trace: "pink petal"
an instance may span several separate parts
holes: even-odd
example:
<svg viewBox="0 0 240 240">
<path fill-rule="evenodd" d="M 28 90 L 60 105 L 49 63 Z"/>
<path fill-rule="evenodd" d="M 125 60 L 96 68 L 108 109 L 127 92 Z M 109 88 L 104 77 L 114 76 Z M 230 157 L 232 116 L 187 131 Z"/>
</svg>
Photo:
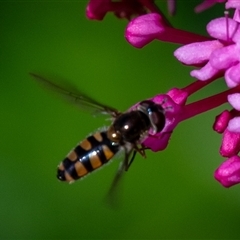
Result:
<svg viewBox="0 0 240 240">
<path fill-rule="evenodd" d="M 238 154 L 238 153 L 240 149 L 240 135 L 239 133 L 231 132 L 227 129 L 224 132 L 222 142 L 222 144 L 220 150 L 220 154 L 225 157 L 230 157 L 234 155 Z"/>
<path fill-rule="evenodd" d="M 228 95 L 228 101 L 232 106 L 233 108 L 239 111 L 240 111 L 240 93 L 236 93 Z"/>
<path fill-rule="evenodd" d="M 174 56 L 180 61 L 185 64 L 190 65 L 202 64 L 208 60 L 212 52 L 217 49 L 222 48 L 224 45 L 217 40 L 210 40 L 212 41 L 199 42 L 186 45 L 183 46 L 179 48 L 174 52 Z"/>
<path fill-rule="evenodd" d="M 233 19 L 237 22 L 239 23 L 240 21 L 240 10 L 238 9 L 236 9 L 234 13 Z"/>
<path fill-rule="evenodd" d="M 143 145 L 148 148 L 149 148 L 154 152 L 156 152 L 164 150 L 168 145 L 171 135 L 171 133 L 160 133 L 162 134 L 151 135 L 153 136 L 149 135 L 143 142 Z"/>
<path fill-rule="evenodd" d="M 158 14 L 153 13 L 151 14 L 147 14 L 136 18 L 129 23 L 126 29 L 125 36 L 128 42 L 134 46 L 138 48 L 141 48 L 147 44 L 155 39 L 159 33 L 160 32 L 165 32 L 165 28 L 163 24 L 162 26 L 162 19 L 160 15 Z"/>
<path fill-rule="evenodd" d="M 92 20 L 102 20 L 106 14 L 109 11 L 109 7 L 111 3 L 111 0 L 90 0 L 87 6 L 86 10 L 86 14 L 87 18 L 91 19 Z"/>
<path fill-rule="evenodd" d="M 206 41 L 210 39 L 207 37 L 171 27 L 166 23 L 165 23 L 163 18 L 158 14 L 154 13 L 150 13 L 136 18 L 129 23 L 126 29 L 125 33 L 125 37 L 127 41 L 135 47 L 141 48 L 155 39 L 157 39 L 161 41 L 182 44 L 188 44 L 193 42 Z"/>
<path fill-rule="evenodd" d="M 223 111 L 220 115 L 216 116 L 216 117 L 213 127 L 214 130 L 219 133 L 223 133 L 227 127 L 228 125 L 229 120 L 231 119 L 231 115 L 229 111 L 227 110 Z"/>
<path fill-rule="evenodd" d="M 230 45 L 220 49 L 214 50 L 210 57 L 210 64 L 215 68 L 221 70 L 221 69 L 225 70 L 230 67 L 237 64 L 239 60 L 239 56 L 240 52 L 237 46 L 235 45 Z"/>
<path fill-rule="evenodd" d="M 233 8 L 235 8 L 240 9 L 240 1 L 236 0 L 228 0 L 225 5 L 226 9 Z"/>
<path fill-rule="evenodd" d="M 228 128 L 229 131 L 237 133 L 240 133 L 240 117 L 235 117 L 229 121 Z"/>
<path fill-rule="evenodd" d="M 238 63 L 238 64 L 228 69 L 225 73 L 225 79 L 228 86 L 229 87 L 234 87 L 238 85 L 239 83 L 240 85 L 240 63 Z"/>
<path fill-rule="evenodd" d="M 224 187 L 230 187 L 236 184 L 240 183 L 240 158 L 237 156 L 233 156 L 221 164 L 219 168 L 216 170 L 214 175 L 215 179 L 221 183 Z"/>
<path fill-rule="evenodd" d="M 229 88 L 233 88 L 237 86 L 239 84 L 237 83 L 230 78 L 227 76 L 229 76 L 228 71 L 229 71 L 228 69 L 225 73 L 225 81 L 227 85 Z"/>
<path fill-rule="evenodd" d="M 240 28 L 238 23 L 234 20 L 230 18 L 221 17 L 223 18 L 218 18 L 211 21 L 209 23 L 207 26 L 207 30 L 210 36 L 217 39 L 229 42 L 230 41 L 238 41 L 240 37 Z M 228 29 L 227 31 L 227 27 L 228 25 Z"/>
<path fill-rule="evenodd" d="M 205 81 L 210 79 L 216 75 L 219 71 L 218 69 L 213 68 L 211 64 L 208 62 L 206 65 L 199 70 L 195 70 L 191 71 L 190 75 L 193 77 L 197 78 L 198 80 Z"/>
<path fill-rule="evenodd" d="M 173 131 L 180 121 L 180 117 L 183 110 L 183 106 L 176 103 L 173 100 L 169 95 L 164 94 L 159 94 L 149 100 L 151 100 L 157 104 L 161 105 L 164 108 L 165 112 L 166 123 L 164 127 L 161 132 L 155 133 L 154 133 L 152 129 L 149 130 L 148 135 L 144 141 L 142 142 L 144 146 L 150 149 L 155 152 L 160 151 L 166 148 L 168 144 L 170 138 Z M 129 110 L 133 110 L 137 108 L 138 104 L 133 105 Z M 179 90 L 180 94 L 181 96 L 181 92 Z"/>
<path fill-rule="evenodd" d="M 188 97 L 188 93 L 182 90 L 177 88 L 174 88 L 167 92 L 167 95 L 170 96 L 173 101 L 177 104 L 181 105 L 185 105 L 186 102 Z"/>
</svg>

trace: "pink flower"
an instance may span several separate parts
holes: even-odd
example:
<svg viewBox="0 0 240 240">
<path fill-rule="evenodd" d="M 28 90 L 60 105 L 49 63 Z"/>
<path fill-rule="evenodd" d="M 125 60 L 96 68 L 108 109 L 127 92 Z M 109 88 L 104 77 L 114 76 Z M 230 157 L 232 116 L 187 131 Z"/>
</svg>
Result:
<svg viewBox="0 0 240 240">
<path fill-rule="evenodd" d="M 228 96 L 228 101 L 236 111 L 233 113 L 235 113 L 231 120 L 229 122 L 228 126 L 228 130 L 235 133 L 240 133 L 240 116 L 239 118 L 240 112 L 240 93 L 233 93 Z"/>
<path fill-rule="evenodd" d="M 222 104 L 227 102 L 228 97 L 234 92 L 237 94 L 240 92 L 240 86 L 237 86 L 224 92 L 208 97 L 192 103 L 187 103 L 188 97 L 207 85 L 210 83 L 208 82 L 198 82 L 193 83 L 186 87 L 182 89 L 177 89 L 175 88 L 171 90 L 166 94 L 160 94 L 150 99 L 157 104 L 161 105 L 165 110 L 165 114 L 166 122 L 165 127 L 160 131 L 162 132 L 155 133 L 151 130 L 150 130 L 146 139 L 142 143 L 145 147 L 150 149 L 155 152 L 164 150 L 167 146 L 169 142 L 171 135 L 178 124 L 183 121 L 196 116 L 219 106 Z M 234 109 L 230 112 L 226 110 L 222 112 L 218 117 L 217 115 L 214 125 L 214 130 L 223 135 L 222 144 L 220 150 L 220 154 L 225 157 L 231 157 L 235 156 L 239 153 L 240 149 L 240 132 L 230 132 L 228 129 L 228 124 L 240 114 L 239 112 Z M 136 104 L 129 110 L 133 110 L 137 108 L 138 104 Z M 218 170 L 218 176 L 220 174 Z M 221 167 L 218 169 L 222 169 Z"/>
<path fill-rule="evenodd" d="M 240 111 L 240 93 L 235 93 L 233 94 L 232 94 L 228 96 L 228 101 L 236 110 Z"/>
<path fill-rule="evenodd" d="M 237 85 L 240 81 L 239 73 L 240 73 L 239 55 L 240 51 L 239 43 L 240 31 L 239 23 L 232 19 L 220 18 L 211 21 L 207 26 L 207 30 L 211 37 L 215 38 L 216 40 L 209 41 L 203 42 L 198 42 L 183 46 L 176 50 L 174 54 L 177 59 L 185 64 L 189 65 L 198 66 L 204 66 L 200 69 L 191 71 L 191 76 L 195 77 L 200 80 L 204 81 L 208 80 L 217 76 L 217 77 L 225 75 L 225 81 L 229 87 L 233 87 Z"/>
<path fill-rule="evenodd" d="M 226 9 L 232 8 L 236 9 L 240 9 L 240 1 L 236 0 L 228 0 L 225 5 Z"/>
<path fill-rule="evenodd" d="M 217 39 L 210 41 L 198 43 L 193 43 L 182 47 L 175 51 L 175 56 L 182 62 L 189 65 L 201 65 L 206 64 L 199 70 L 192 70 L 191 75 L 202 81 L 206 81 L 210 79 L 216 79 L 219 77 L 224 75 L 227 86 L 231 88 L 238 86 L 240 83 L 240 49 L 239 45 L 240 33 L 240 27 L 238 22 L 233 19 L 219 18 L 214 20 L 213 20 L 208 24 L 207 29 L 211 36 Z M 222 155 L 229 156 L 229 152 L 235 151 L 228 148 L 234 148 L 235 145 L 238 145 L 238 133 L 240 133 L 240 118 L 237 116 L 232 116 L 228 123 L 228 127 L 224 134 L 223 142 L 220 151 Z M 228 101 L 236 110 L 240 110 L 240 93 L 235 93 L 228 96 Z"/>
<path fill-rule="evenodd" d="M 160 151 L 161 151 L 167 147 L 170 138 L 173 131 L 178 124 L 181 120 L 184 105 L 187 99 L 187 93 L 179 89 L 172 89 L 166 94 L 160 94 L 148 100 L 152 100 L 155 103 L 160 105 L 164 108 L 166 121 L 165 125 L 161 132 L 155 133 L 154 133 L 153 129 L 150 129 L 150 130 L 147 137 L 142 143 L 145 147 L 150 149 L 155 152 Z M 137 104 L 130 108 L 130 110 L 135 110 L 138 106 L 138 104 Z"/>
<path fill-rule="evenodd" d="M 119 18 L 125 18 L 128 20 L 135 16 L 139 16 L 148 13 L 158 13 L 163 16 L 162 12 L 155 3 L 155 0 L 120 0 L 116 1 L 112 0 L 89 0 L 86 10 L 86 15 L 89 19 L 94 20 L 102 20 L 108 12 L 112 12 Z M 201 12 L 209 8 L 217 3 L 225 2 L 227 0 L 205 0 L 195 8 L 195 12 Z M 166 0 L 168 7 L 168 12 L 170 15 L 174 15 L 176 11 L 176 0 Z M 235 0 L 229 0 L 227 4 L 226 3 L 226 8 L 236 8 Z"/>
<path fill-rule="evenodd" d="M 155 133 L 150 128 L 147 138 L 143 140 L 143 145 L 148 148 L 155 152 L 161 151 L 167 147 L 170 138 L 176 126 L 181 122 L 188 119 L 196 116 L 217 107 L 222 104 L 227 102 L 227 97 L 231 92 L 240 91 L 240 86 L 221 93 L 192 103 L 186 104 L 189 96 L 190 96 L 208 84 L 207 82 L 195 82 L 182 89 L 175 88 L 170 90 L 167 94 L 160 94 L 150 99 L 157 104 L 161 105 L 165 109 L 165 113 L 166 123 L 163 129 L 159 132 Z M 224 136 L 223 143 L 221 147 L 221 155 L 229 157 L 238 153 L 240 149 L 240 134 L 236 133 L 231 133 L 229 136 L 229 131 L 226 129 L 231 118 L 236 115 L 237 112 L 234 110 L 231 112 L 225 111 L 215 119 L 214 130 L 220 133 L 224 132 Z M 138 107 L 138 103 L 129 109 L 134 110 Z"/>
<path fill-rule="evenodd" d="M 220 149 L 220 154 L 225 157 L 231 157 L 239 153 L 240 149 L 240 131 L 236 131 L 236 129 L 232 130 L 231 127 L 229 130 L 229 124 L 239 116 L 239 112 L 234 109 L 230 112 L 226 110 L 222 112 L 218 117 L 217 115 L 213 128 L 214 130 L 221 134 L 223 134 L 222 143 Z M 237 123 L 237 125 L 239 121 L 238 119 Z"/>
<path fill-rule="evenodd" d="M 87 17 L 92 20 L 102 20 L 108 12 L 112 12 L 119 18 L 125 18 L 129 20 L 134 16 L 139 16 L 147 13 L 148 11 L 153 12 L 160 12 L 160 11 L 156 5 L 155 6 L 154 0 L 121 0 L 117 1 L 111 0 L 90 0 L 88 6 L 87 4 L 86 13 Z"/>
<path fill-rule="evenodd" d="M 216 116 L 216 117 L 213 127 L 214 130 L 219 133 L 223 133 L 227 127 L 229 122 L 231 118 L 231 114 L 228 110 L 224 110 L 220 115 Z"/>
<path fill-rule="evenodd" d="M 209 39 L 209 38 L 196 34 L 182 30 L 171 27 L 165 20 L 163 16 L 159 14 L 155 13 L 151 13 L 136 18 L 129 23 L 126 29 L 125 33 L 125 37 L 129 43 L 133 45 L 134 47 L 141 48 L 152 41 L 156 39 L 161 41 L 174 43 L 181 44 L 188 44 L 197 41 L 205 41 Z"/>
<path fill-rule="evenodd" d="M 135 15 L 137 17 L 130 21 L 126 28 L 125 35 L 126 40 L 133 46 L 137 48 L 141 48 L 155 40 L 183 45 L 174 52 L 175 57 L 181 62 L 186 65 L 194 66 L 195 68 L 190 74 L 198 80 L 187 86 L 181 89 L 174 88 L 165 94 L 159 94 L 150 99 L 157 104 L 161 105 L 164 110 L 165 118 L 165 125 L 163 129 L 157 133 L 155 129 L 150 129 L 145 139 L 140 143 L 147 148 L 155 152 L 164 150 L 168 145 L 170 138 L 178 124 L 184 121 L 229 102 L 234 109 L 230 111 L 226 110 L 216 117 L 213 129 L 220 134 L 222 134 L 222 141 L 219 152 L 224 157 L 230 158 L 219 167 L 215 173 L 215 177 L 224 187 L 229 187 L 240 182 L 240 157 L 238 157 L 240 149 L 240 0 L 205 0 L 195 8 L 195 12 L 200 12 L 218 3 L 226 2 L 226 8 L 234 8 L 235 12 L 233 17 L 222 17 L 211 20 L 208 24 L 206 28 L 209 35 L 208 37 L 172 27 L 169 22 L 155 4 L 153 0 L 91 0 L 87 8 L 87 16 L 92 19 L 102 20 L 107 12 L 113 12 L 118 18 L 125 18 L 129 20 Z M 198 101 L 189 103 L 188 98 L 195 93 L 220 77 L 224 77 L 226 84 L 229 89 L 225 91 Z M 175 1 L 167 0 L 171 9 L 172 14 L 175 10 Z M 138 108 L 139 103 L 130 108 L 131 111 Z"/>
<path fill-rule="evenodd" d="M 219 181 L 224 187 L 230 187 L 236 184 L 240 183 L 240 157 L 238 156 L 233 156 L 221 164 L 221 166 L 216 170 L 214 175 L 215 179 Z"/>
<path fill-rule="evenodd" d="M 226 129 L 223 134 L 222 144 L 220 150 L 220 154 L 225 157 L 230 157 L 234 155 L 238 154 L 238 153 L 240 149 L 240 135 L 239 133 L 231 132 L 227 129 Z"/>
</svg>

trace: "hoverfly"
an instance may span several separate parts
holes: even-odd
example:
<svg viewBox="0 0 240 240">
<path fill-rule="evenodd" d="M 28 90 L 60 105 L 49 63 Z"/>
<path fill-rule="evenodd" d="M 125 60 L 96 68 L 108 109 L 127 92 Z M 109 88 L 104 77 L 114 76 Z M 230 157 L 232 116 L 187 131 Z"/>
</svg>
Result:
<svg viewBox="0 0 240 240">
<path fill-rule="evenodd" d="M 160 132 L 165 126 L 165 110 L 161 105 L 157 104 L 150 100 L 144 100 L 138 104 L 135 110 L 130 110 L 123 113 L 111 107 L 102 104 L 80 93 L 73 93 L 38 75 L 30 73 L 35 79 L 49 88 L 51 88 L 72 100 L 82 108 L 92 109 L 96 113 L 107 114 L 111 116 L 113 120 L 110 126 L 105 129 L 100 130 L 89 136 L 78 144 L 66 157 L 59 165 L 57 171 L 57 178 L 62 181 L 72 182 L 85 176 L 109 162 L 118 152 L 123 151 L 124 153 L 124 157 L 114 181 L 116 182 L 121 174 L 128 169 L 133 161 L 137 152 L 145 158 L 145 148 L 141 142 L 148 136 L 148 132 L 151 128 L 154 133 Z"/>
</svg>

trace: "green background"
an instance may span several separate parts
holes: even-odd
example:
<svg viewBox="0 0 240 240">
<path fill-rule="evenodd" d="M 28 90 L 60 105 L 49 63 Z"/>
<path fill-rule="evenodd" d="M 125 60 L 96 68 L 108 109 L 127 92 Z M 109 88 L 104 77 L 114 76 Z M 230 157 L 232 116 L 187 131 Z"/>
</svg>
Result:
<svg viewBox="0 0 240 240">
<path fill-rule="evenodd" d="M 240 208 L 240 186 L 224 189 L 213 177 L 213 172 L 224 159 L 218 153 L 221 140 L 221 136 L 212 131 L 212 125 L 215 117 L 223 107 L 194 118 L 180 124 L 173 133 L 170 144 L 166 150 L 158 153 L 147 152 L 147 160 L 138 156 L 123 180 L 118 196 L 120 205 L 113 207 L 107 204 L 104 200 L 119 163 L 118 158 L 103 169 L 92 174 L 84 180 L 70 185 L 59 182 L 56 178 L 56 166 L 77 143 L 100 127 L 109 124 L 103 118 L 95 118 L 60 100 L 51 93 L 39 87 L 29 76 L 29 72 L 43 73 L 56 79 L 63 78 L 76 85 L 86 94 L 123 111 L 135 103 L 159 93 L 163 93 L 174 87 L 183 87 L 195 80 L 188 75 L 191 68 L 182 66 L 172 55 L 177 46 L 156 41 L 139 50 L 132 47 L 124 40 L 124 30 L 127 24 L 127 20 L 119 20 L 109 13 L 102 22 L 87 20 L 85 16 L 86 1 L 6 2 L 0 1 L 0 97 L 1 102 L 0 133 L 1 138 L 0 151 L 1 166 L 0 171 L 0 239 L 144 239 L 239 238 Z M 204 34 L 206 24 L 211 18 L 222 15 L 224 10 L 223 5 L 219 5 L 199 15 L 193 14 L 193 6 L 202 1 L 189 1 L 184 6 L 179 0 L 177 16 L 169 20 L 177 27 Z M 199 99 L 225 89 L 225 84 L 218 81 L 197 94 L 193 99 Z M 166 1 L 159 2 L 159 6 L 166 12 Z"/>
</svg>

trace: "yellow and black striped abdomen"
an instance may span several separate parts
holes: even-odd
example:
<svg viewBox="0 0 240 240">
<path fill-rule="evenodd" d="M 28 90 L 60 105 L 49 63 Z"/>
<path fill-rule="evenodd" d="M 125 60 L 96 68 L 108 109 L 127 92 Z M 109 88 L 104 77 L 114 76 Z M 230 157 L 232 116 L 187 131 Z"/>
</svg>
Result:
<svg viewBox="0 0 240 240">
<path fill-rule="evenodd" d="M 62 181 L 66 181 L 71 182 L 80 178 L 84 176 L 98 168 L 109 161 L 120 149 L 120 145 L 113 145 L 107 136 L 106 131 L 97 132 L 84 140 L 71 151 L 67 156 L 60 164 L 58 167 L 57 178 Z"/>
</svg>

